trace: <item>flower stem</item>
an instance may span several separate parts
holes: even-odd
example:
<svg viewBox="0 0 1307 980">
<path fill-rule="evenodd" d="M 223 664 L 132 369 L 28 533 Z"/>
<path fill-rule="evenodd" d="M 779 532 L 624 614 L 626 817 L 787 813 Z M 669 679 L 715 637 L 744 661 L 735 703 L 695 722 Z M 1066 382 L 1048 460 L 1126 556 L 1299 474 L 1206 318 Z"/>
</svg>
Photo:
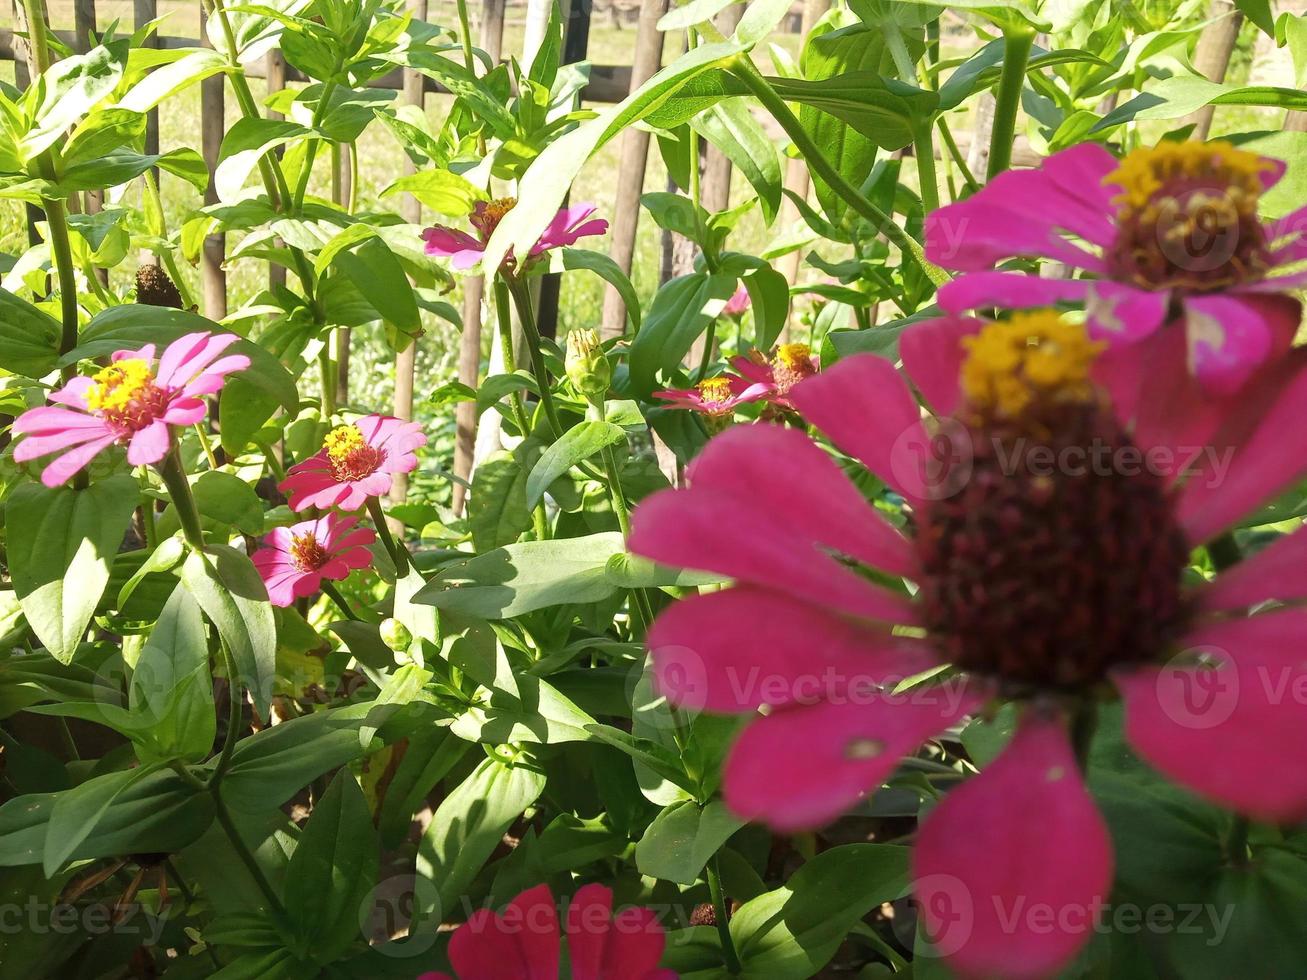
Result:
<svg viewBox="0 0 1307 980">
<path fill-rule="evenodd" d="M 157 469 L 169 493 L 170 499 L 176 511 L 186 541 L 193 548 L 202 554 L 204 550 L 204 542 L 198 510 L 181 460 L 179 448 L 175 443 L 167 455 L 157 464 Z"/>
<path fill-rule="evenodd" d="M 511 320 L 509 291 L 505 282 L 497 277 L 494 285 L 496 314 L 506 373 L 511 373 L 516 370 Z M 510 412 L 524 439 L 531 433 L 531 426 L 523 405 L 520 392 L 514 391 L 509 394 Z"/>
<path fill-rule="evenodd" d="M 540 391 L 541 400 L 554 438 L 558 439 L 564 432 L 554 399 L 535 318 L 534 305 L 526 282 L 514 276 L 504 276 L 506 285 L 516 307 L 523 327 L 534 376 Z"/>
<path fill-rule="evenodd" d="M 215 815 L 237 856 L 249 872 L 256 885 L 268 904 L 270 911 L 279 924 L 289 924 L 289 917 L 276 892 L 251 851 L 240 836 L 239 832 L 217 787 L 213 786 L 211 792 L 214 802 Z"/>
<path fill-rule="evenodd" d="M 318 357 L 319 370 L 321 379 L 321 411 L 324 421 L 335 415 L 337 409 L 336 400 L 336 379 L 334 367 L 330 354 L 330 334 L 323 338 L 323 345 Z"/>
<path fill-rule="evenodd" d="M 348 602 L 336 587 L 329 581 L 323 578 L 321 585 L 323 593 L 328 596 L 346 618 L 352 621 L 360 622 L 361 618 L 354 612 Z"/>
<path fill-rule="evenodd" d="M 936 120 L 940 133 L 948 152 L 954 163 L 958 168 L 969 191 L 973 192 L 979 189 L 979 184 L 970 169 L 956 142 L 946 121 L 942 115 Z"/>
<path fill-rule="evenodd" d="M 718 856 L 715 852 L 706 867 L 708 881 L 721 948 L 728 972 L 733 975 L 737 975 L 741 972 L 742 966 L 730 932 L 724 893 L 722 887 Z"/>
<path fill-rule="evenodd" d="M 1096 703 L 1090 700 L 1084 700 L 1072 710 L 1070 724 L 1070 735 L 1073 749 L 1082 774 L 1088 772 L 1089 756 L 1098 721 L 1098 708 Z"/>
<path fill-rule="evenodd" d="M 219 654 L 228 683 L 228 722 L 223 744 L 218 761 L 208 784 L 209 788 L 216 793 L 230 766 L 242 720 L 243 696 L 240 680 L 234 661 L 225 643 L 219 639 Z"/>
<path fill-rule="evenodd" d="M 410 558 L 407 548 L 393 537 L 390 530 L 379 497 L 369 497 L 367 501 L 367 508 L 381 540 L 395 565 L 397 577 L 404 578 L 408 573 L 411 566 Z"/>
<path fill-rule="evenodd" d="M 792 141 L 811 170 L 904 254 L 918 264 L 933 283 L 940 286 L 951 278 L 946 272 L 926 260 L 922 246 L 844 178 L 826 158 L 798 119 L 782 99 L 758 73 L 747 58 L 738 58 L 730 72 L 745 84 L 759 101 L 773 116 Z"/>
<path fill-rule="evenodd" d="M 1015 126 L 1025 80 L 1025 75 L 1036 32 L 1027 25 L 1009 27 L 1004 30 L 1004 56 L 996 103 L 987 173 L 989 179 L 1009 168 L 1015 136 Z"/>
</svg>

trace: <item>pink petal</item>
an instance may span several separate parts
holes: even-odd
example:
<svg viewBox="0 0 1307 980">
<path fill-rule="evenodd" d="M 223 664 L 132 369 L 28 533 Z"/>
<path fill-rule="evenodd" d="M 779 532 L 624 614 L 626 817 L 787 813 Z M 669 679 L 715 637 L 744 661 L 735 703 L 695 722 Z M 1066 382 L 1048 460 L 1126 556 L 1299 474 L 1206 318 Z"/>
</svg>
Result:
<svg viewBox="0 0 1307 980">
<path fill-rule="evenodd" d="M 732 748 L 723 773 L 724 798 L 733 810 L 746 819 L 761 821 L 784 833 L 824 826 L 854 805 L 864 794 L 877 788 L 895 769 L 902 757 L 977 708 L 984 697 L 956 682 L 947 686 L 921 688 L 899 695 L 874 690 L 852 689 L 836 700 L 780 708 L 748 725 Z"/>
<path fill-rule="evenodd" d="M 768 514 L 729 495 L 710 490 L 664 490 L 643 501 L 634 511 L 629 550 L 673 567 L 712 571 L 749 583 L 770 587 L 830 609 L 889 623 L 915 623 L 915 611 L 910 601 L 870 582 L 815 546 L 810 537 L 776 526 Z"/>
<path fill-rule="evenodd" d="M 599 884 L 589 884 L 578 889 L 569 907 L 567 915 L 567 935 L 572 980 L 643 980 L 656 970 L 665 946 L 665 935 L 653 912 L 643 908 L 626 908 L 613 915 L 611 889 Z"/>
<path fill-rule="evenodd" d="M 1240 611 L 1266 601 L 1289 601 L 1307 598 L 1307 524 L 1289 534 L 1281 536 L 1259 552 L 1218 575 L 1215 580 L 1197 590 L 1196 596 L 1204 611 Z"/>
<path fill-rule="evenodd" d="M 104 429 L 107 423 L 98 417 L 56 406 L 41 406 L 25 412 L 14 421 L 11 429 L 15 435 L 30 433 L 48 434 L 52 432 L 78 428 L 91 430 Z"/>
<path fill-rule="evenodd" d="M 108 436 L 116 438 L 116 433 L 106 425 L 102 424 L 94 428 L 72 428 L 46 435 L 33 435 L 23 438 L 16 446 L 14 452 L 14 461 L 22 463 L 64 449 Z"/>
<path fill-rule="evenodd" d="M 517 937 L 506 929 L 502 921 L 490 909 L 478 909 L 456 930 L 449 943 L 448 954 L 459 980 L 534 980 L 534 976 L 517 941 Z"/>
<path fill-rule="evenodd" d="M 858 686 L 886 683 L 921 673 L 939 662 L 933 650 L 925 641 L 866 627 L 775 591 L 743 585 L 721 591 L 686 597 L 659 614 L 646 638 L 660 692 L 686 709 L 730 713 L 749 712 L 764 704 L 775 706 L 800 701 L 808 702 Z"/>
<path fill-rule="evenodd" d="M 109 435 L 79 447 L 57 458 L 44 469 L 41 477 L 43 485 L 54 488 L 61 485 L 86 466 L 100 452 L 116 442 L 116 435 Z"/>
<path fill-rule="evenodd" d="M 929 496 L 930 489 L 920 470 L 921 455 L 932 443 L 907 384 L 889 361 L 869 354 L 851 357 L 796 385 L 789 396 L 801 414 L 828 436 L 840 449 L 859 459 L 872 473 L 913 503 Z"/>
<path fill-rule="evenodd" d="M 1052 976 L 1067 964 L 1088 940 L 1114 878 L 1112 848 L 1105 824 L 1083 783 L 1061 719 L 1042 716 L 1028 711 L 1011 743 L 989 767 L 948 794 L 921 826 L 914 857 L 915 891 L 924 931 L 938 952 L 960 976 L 1020 980 Z"/>
<path fill-rule="evenodd" d="M 978 271 L 962 275 L 943 285 L 938 292 L 937 301 L 941 309 L 953 313 L 990 307 L 1023 308 L 1049 306 L 1057 303 L 1082 301 L 1090 291 L 1092 281 L 1057 278 L 1047 279 L 1028 274 L 999 271 Z"/>
<path fill-rule="evenodd" d="M 49 399 L 53 402 L 69 405 L 84 412 L 89 411 L 86 399 L 87 394 L 95 385 L 91 378 L 80 376 L 71 379 L 62 390 L 50 392 Z"/>
<path fill-rule="evenodd" d="M 137 351 L 120 350 L 115 352 L 111 355 L 111 362 L 115 363 L 124 360 L 130 359 L 141 360 L 152 363 L 155 359 L 156 345 L 152 344 L 148 344 Z"/>
<path fill-rule="evenodd" d="M 1225 424 L 1212 441 L 1216 447 L 1237 446 L 1225 473 L 1214 468 L 1185 483 L 1177 511 L 1190 541 L 1198 544 L 1211 539 L 1286 489 L 1307 470 L 1307 424 L 1307 361 L 1293 353 L 1286 355 L 1268 376 L 1245 390 Z"/>
<path fill-rule="evenodd" d="M 173 377 L 183 363 L 201 353 L 213 336 L 207 332 L 196 332 L 185 335 L 168 345 L 161 358 L 156 373 L 156 383 L 162 387 L 179 388 L 190 378 L 183 378 L 180 383 L 174 384 Z"/>
<path fill-rule="evenodd" d="M 201 399 L 183 397 L 172 402 L 162 417 L 168 424 L 183 426 L 197 424 L 206 416 L 207 406 Z"/>
<path fill-rule="evenodd" d="M 1133 344 L 1153 334 L 1166 321 L 1171 301 L 1171 294 L 1167 291 L 1150 291 L 1123 284 L 1106 281 L 1090 282 L 1086 300 L 1086 311 L 1090 334 L 1093 339 L 1106 341 L 1112 344 Z"/>
<path fill-rule="evenodd" d="M 505 909 L 501 919 L 503 930 L 516 942 L 526 969 L 523 975 L 526 980 L 558 980 L 561 945 L 557 905 L 548 884 L 543 884 L 523 892 L 514 898 Z"/>
<path fill-rule="evenodd" d="M 801 431 L 775 426 L 741 426 L 715 437 L 690 467 L 687 475 L 691 486 L 733 496 L 762 512 L 769 524 L 755 528 L 755 534 L 798 533 L 816 543 L 896 575 L 911 576 L 917 567 L 913 550 L 906 538 L 877 512 L 847 478 L 833 459 Z"/>
<path fill-rule="evenodd" d="M 1188 296 L 1184 301 L 1191 363 L 1194 374 L 1211 390 L 1221 394 L 1232 394 L 1244 385 L 1257 368 L 1288 349 L 1301 322 L 1301 307 L 1295 300 L 1277 296 L 1214 294 L 1205 296 Z"/>
<path fill-rule="evenodd" d="M 946 317 L 912 325 L 900 337 L 900 352 L 904 370 L 937 415 L 954 415 L 961 401 L 960 375 L 967 354 L 961 339 L 979 332 L 983 325 L 981 321 L 964 317 Z"/>
<path fill-rule="evenodd" d="M 1125 702 L 1125 735 L 1142 757 L 1161 772 L 1207 798 L 1252 817 L 1274 823 L 1297 822 L 1307 816 L 1307 766 L 1281 764 L 1280 753 L 1307 740 L 1307 665 L 1302 654 L 1307 640 L 1307 610 L 1289 610 L 1228 621 L 1197 630 L 1183 641 L 1187 652 L 1197 651 L 1219 664 L 1215 668 L 1191 666 L 1183 655 L 1161 668 L 1146 668 L 1116 679 Z"/>
<path fill-rule="evenodd" d="M 144 428 L 134 433 L 129 442 L 127 458 L 132 465 L 149 465 L 157 462 L 167 454 L 171 446 L 169 427 L 164 421 L 156 420 Z"/>
</svg>

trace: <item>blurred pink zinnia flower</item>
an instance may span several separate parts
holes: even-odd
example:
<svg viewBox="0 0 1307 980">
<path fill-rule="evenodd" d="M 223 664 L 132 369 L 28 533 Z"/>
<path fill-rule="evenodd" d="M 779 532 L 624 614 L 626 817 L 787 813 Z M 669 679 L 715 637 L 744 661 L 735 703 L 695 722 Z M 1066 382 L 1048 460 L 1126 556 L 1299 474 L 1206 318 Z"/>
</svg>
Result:
<svg viewBox="0 0 1307 980">
<path fill-rule="evenodd" d="M 726 316 L 735 317 L 741 316 L 751 308 L 751 298 L 746 286 L 741 283 L 721 312 Z"/>
<path fill-rule="evenodd" d="M 1192 372 L 1211 390 L 1225 395 L 1241 387 L 1256 369 L 1289 347 L 1300 321 L 1282 316 L 1286 308 L 1263 303 L 1265 296 L 1303 287 L 1307 272 L 1288 268 L 1307 257 L 1307 208 L 1265 225 L 1257 218 L 1261 194 L 1281 180 L 1286 165 L 1221 142 L 1163 142 L 1153 148 L 1136 149 L 1120 161 L 1099 144 L 1082 144 L 1050 156 L 1037 169 L 1004 172 L 969 199 L 938 210 L 926 219 L 926 254 L 931 262 L 968 273 L 941 287 L 938 303 L 946 310 L 1037 307 L 1063 301 L 1084 302 L 1094 338 L 1129 345 L 1171 323 L 1188 334 L 1187 357 Z M 1093 278 L 1046 278 L 991 269 L 1008 257 L 1045 257 Z"/>
<path fill-rule="evenodd" d="M 740 374 L 750 381 L 767 386 L 767 400 L 786 408 L 793 408 L 788 396 L 791 390 L 800 382 L 818 372 L 820 362 L 805 343 L 782 344 L 770 360 L 756 350 L 749 355 L 733 358 L 732 364 Z"/>
<path fill-rule="evenodd" d="M 172 448 L 169 427 L 197 424 L 207 413 L 203 396 L 221 391 L 227 374 L 249 367 L 246 355 L 219 356 L 240 338 L 235 335 L 198 332 L 181 337 L 167 347 L 155 368 L 155 345 L 151 344 L 137 351 L 118 351 L 112 355 L 112 363 L 91 377 L 73 377 L 62 390 L 50 393 L 50 400 L 69 407 L 45 406 L 26 411 L 14 422 L 13 433 L 26 436 L 14 450 L 14 461 L 25 462 L 56 452 L 67 450 L 44 469 L 41 480 L 48 487 L 58 487 L 87 465 L 99 453 L 113 444 L 127 444 L 127 461 L 133 465 L 157 464 Z"/>
<path fill-rule="evenodd" d="M 453 935 L 449 944 L 449 957 L 459 980 L 559 980 L 561 947 L 557 906 L 548 885 L 541 885 L 519 894 L 500 916 L 487 908 L 476 911 Z M 611 889 L 596 883 L 579 888 L 568 907 L 566 930 L 571 980 L 677 980 L 678 973 L 658 967 L 665 945 L 665 935 L 652 910 L 641 907 L 630 907 L 613 914 Z M 417 980 L 454 980 L 447 973 L 423 973 Z"/>
<path fill-rule="evenodd" d="M 390 492 L 394 473 L 411 473 L 418 465 L 416 449 L 426 444 L 427 439 L 417 424 L 386 416 L 370 415 L 351 425 L 339 426 L 328 433 L 319 452 L 291 468 L 278 488 L 288 495 L 292 509 L 297 513 L 313 506 L 325 509 L 335 507 L 348 511 L 359 510 L 369 498 L 383 496 Z"/>
<path fill-rule="evenodd" d="M 486 245 L 505 215 L 517 205 L 514 198 L 477 202 L 469 221 L 477 232 L 476 236 L 442 225 L 434 226 L 423 231 L 426 255 L 450 259 L 453 269 L 463 271 L 473 268 L 483 258 Z M 606 234 L 608 227 L 607 220 L 591 218 L 598 206 L 591 204 L 580 204 L 560 210 L 530 252 L 531 259 L 548 251 L 573 245 L 581 238 Z"/>
<path fill-rule="evenodd" d="M 960 318 L 923 322 L 902 335 L 905 371 L 935 414 L 927 418 L 892 362 L 870 355 L 849 358 L 795 387 L 790 398 L 805 418 L 905 500 L 913 513 L 907 534 L 887 522 L 824 450 L 803 432 L 776 426 L 737 427 L 712 440 L 689 470 L 689 488 L 652 495 L 634 513 L 630 549 L 661 564 L 721 573 L 735 582 L 730 589 L 682 599 L 658 617 L 647 639 L 661 692 L 687 708 L 755 716 L 731 749 L 724 771 L 724 798 L 737 813 L 789 832 L 825 825 L 887 780 L 904 756 L 998 697 L 1020 703 L 1016 735 L 998 759 L 949 794 L 924 818 L 914 855 L 918 905 L 933 943 L 960 975 L 1020 978 L 1055 974 L 1088 940 L 1113 880 L 1113 853 L 1106 826 L 1083 781 L 1087 726 L 1074 724 L 1111 683 L 1124 700 L 1124 736 L 1150 765 L 1209 799 L 1269 823 L 1292 823 L 1307 817 L 1307 768 L 1275 765 L 1276 748 L 1307 737 L 1307 707 L 1279 685 L 1306 682 L 1307 609 L 1263 609 L 1264 604 L 1307 600 L 1307 527 L 1195 588 L 1182 583 L 1191 549 L 1217 537 L 1300 478 L 1307 464 L 1307 358 L 1291 353 L 1264 367 L 1239 398 L 1215 399 L 1188 383 L 1181 331 L 1163 331 L 1124 357 L 1047 310 L 995 324 Z M 950 663 L 957 673 L 898 692 L 898 682 Z M 881 586 L 871 571 L 918 583 L 914 594 Z M 1022 916 L 1022 907 L 1053 910 L 1047 921 Z"/>
<path fill-rule="evenodd" d="M 691 389 L 671 389 L 655 392 L 653 396 L 669 403 L 669 407 L 693 411 L 714 420 L 728 420 L 739 406 L 766 398 L 772 389 L 768 382 L 749 380 L 728 373 L 702 381 Z"/>
<path fill-rule="evenodd" d="M 332 512 L 321 518 L 276 529 L 264 539 L 264 545 L 253 554 L 252 560 L 266 587 L 273 606 L 288 607 L 297 599 L 311 596 L 321 589 L 322 579 L 343 580 L 355 569 L 368 567 L 373 559 L 367 547 L 375 541 L 375 532 L 366 528 L 355 529 L 357 518 Z"/>
</svg>

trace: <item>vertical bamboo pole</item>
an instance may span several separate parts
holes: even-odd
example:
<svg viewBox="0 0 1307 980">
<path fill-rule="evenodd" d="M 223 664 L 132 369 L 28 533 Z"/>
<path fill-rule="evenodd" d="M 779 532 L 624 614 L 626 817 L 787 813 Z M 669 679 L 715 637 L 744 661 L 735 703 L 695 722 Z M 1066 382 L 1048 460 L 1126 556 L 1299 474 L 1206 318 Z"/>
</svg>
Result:
<svg viewBox="0 0 1307 980">
<path fill-rule="evenodd" d="M 286 76 L 286 62 L 279 49 L 273 48 L 265 57 L 265 67 L 267 91 L 270 95 L 285 88 Z M 269 287 L 273 289 L 284 287 L 287 281 L 287 268 L 279 263 L 269 263 L 268 269 Z M 283 113 L 269 112 L 269 119 L 284 119 Z"/>
<path fill-rule="evenodd" d="M 202 154 L 210 173 L 210 181 L 205 193 L 205 205 L 217 203 L 218 199 L 213 177 L 225 128 L 225 79 L 221 74 L 201 81 L 201 124 Z M 204 314 L 214 322 L 223 319 L 227 314 L 226 274 L 223 266 L 225 259 L 225 234 L 213 234 L 206 237 L 201 254 L 201 273 Z M 201 41 L 206 46 L 212 46 L 207 34 L 207 20 L 201 3 Z"/>
<path fill-rule="evenodd" d="M 610 254 L 625 274 L 630 275 L 632 271 L 640 217 L 640 199 L 643 193 L 650 142 L 649 132 L 632 126 L 623 134 L 618 179 L 613 215 L 613 234 Z M 635 90 L 657 72 L 662 60 L 664 36 L 657 28 L 657 23 L 668 9 L 668 0 L 647 0 L 641 8 L 632 67 L 631 92 Z M 602 333 L 604 337 L 615 337 L 624 334 L 627 321 L 625 304 L 617 290 L 610 286 L 606 290 L 603 310 Z"/>
<path fill-rule="evenodd" d="M 20 0 L 13 0 L 12 8 L 16 30 L 14 37 L 15 61 L 15 85 L 21 92 L 30 86 L 32 79 L 30 47 L 25 37 L 20 37 L 18 31 L 26 36 L 25 8 Z M 37 226 L 45 218 L 43 210 L 35 204 L 27 203 L 24 208 L 26 220 L 28 245 L 34 246 L 40 243 L 41 239 Z"/>
<path fill-rule="evenodd" d="M 1215 21 L 1200 33 L 1193 61 L 1194 66 L 1203 76 L 1216 83 L 1224 80 L 1243 21 L 1243 16 L 1231 0 L 1212 0 L 1208 10 L 1208 18 Z M 1207 104 L 1182 119 L 1180 125 L 1195 124 L 1192 139 L 1206 140 L 1210 131 L 1215 107 Z"/>
<path fill-rule="evenodd" d="M 147 112 L 147 120 L 144 152 L 149 155 L 157 154 L 159 150 L 159 116 L 157 108 Z M 138 29 L 157 18 L 157 0 L 133 0 L 134 24 Z M 153 48 L 158 46 L 157 38 L 153 34 L 144 42 L 143 47 Z"/>
<path fill-rule="evenodd" d="M 396 367 L 393 406 L 393 415 L 404 420 L 412 420 L 413 414 L 415 375 L 418 340 L 414 339 L 396 356 Z M 425 83 L 423 74 L 411 69 L 405 69 L 403 96 L 405 102 L 421 107 L 425 106 Z M 396 473 L 390 497 L 392 503 L 402 503 L 407 497 L 409 480 L 407 474 Z M 417 225 L 421 220 L 421 204 L 410 194 L 401 207 L 406 221 Z M 428 15 L 428 0 L 407 0 L 407 7 L 414 20 L 425 21 Z M 404 156 L 404 171 L 409 174 L 415 171 L 412 161 Z"/>
<path fill-rule="evenodd" d="M 333 144 L 331 162 L 332 166 L 331 183 L 333 203 L 348 210 L 352 195 L 353 174 L 350 155 L 344 146 Z M 335 330 L 336 364 L 337 368 L 336 385 L 336 404 L 343 406 L 349 402 L 350 356 L 352 333 L 350 326 L 341 326 Z"/>
<path fill-rule="evenodd" d="M 726 210 L 729 206 L 733 167 L 730 160 L 715 147 L 708 145 L 706 151 L 702 188 L 702 205 L 710 212 Z M 723 10 L 715 19 L 716 28 L 725 36 L 733 34 L 744 13 L 744 5 L 736 4 Z"/>
</svg>

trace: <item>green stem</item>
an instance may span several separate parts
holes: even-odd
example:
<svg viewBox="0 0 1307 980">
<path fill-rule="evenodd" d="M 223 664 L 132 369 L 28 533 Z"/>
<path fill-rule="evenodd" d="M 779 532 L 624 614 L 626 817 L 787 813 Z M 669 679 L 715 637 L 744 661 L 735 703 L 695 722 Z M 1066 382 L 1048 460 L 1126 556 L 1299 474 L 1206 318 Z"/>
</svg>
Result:
<svg viewBox="0 0 1307 980">
<path fill-rule="evenodd" d="M 1028 63 L 1036 32 L 1027 25 L 1009 28 L 1004 31 L 1004 57 L 996 101 L 987 174 L 990 179 L 1009 168 L 1015 136 L 1015 128 Z"/>
<path fill-rule="evenodd" d="M 215 786 L 211 794 L 214 800 L 215 816 L 240 860 L 249 872 L 259 890 L 264 897 L 275 919 L 281 924 L 288 924 L 290 919 L 275 890 L 259 865 L 254 855 L 242 839 L 219 792 Z"/>
<path fill-rule="evenodd" d="M 198 511 L 180 456 L 179 446 L 175 444 L 171 450 L 157 465 L 157 469 L 169 493 L 170 499 L 176 511 L 185 539 L 197 551 L 203 554 L 204 542 Z"/>
<path fill-rule="evenodd" d="M 810 169 L 893 244 L 920 266 L 928 278 L 937 285 L 942 285 L 952 277 L 926 260 L 921 245 L 846 180 L 827 159 L 786 103 L 767 83 L 746 58 L 738 58 L 731 71 L 773 116 L 793 142 Z"/>
<path fill-rule="evenodd" d="M 1086 700 L 1076 706 L 1071 715 L 1070 728 L 1070 737 L 1077 761 L 1082 773 L 1087 773 L 1090 752 L 1098 721 L 1098 708 L 1096 702 Z"/>
<path fill-rule="evenodd" d="M 325 421 L 335 415 L 337 409 L 336 400 L 336 389 L 337 379 L 329 348 L 330 340 L 330 333 L 322 341 L 322 346 L 318 359 L 322 390 L 321 399 L 321 412 Z"/>
<path fill-rule="evenodd" d="M 496 277 L 494 284 L 496 316 L 506 374 L 516 371 L 516 361 L 514 353 L 509 293 L 507 285 L 501 278 Z M 520 392 L 514 391 L 509 396 L 511 415 L 523 438 L 528 437 L 532 429 L 523 404 Z"/>
<path fill-rule="evenodd" d="M 397 578 L 404 578 L 408 573 L 411 566 L 410 557 L 406 547 L 401 543 L 396 541 L 391 532 L 379 499 L 375 497 L 368 497 L 367 508 L 370 515 L 384 546 L 390 555 L 395 565 Z"/>
<path fill-rule="evenodd" d="M 358 190 L 360 181 L 358 143 L 353 141 L 349 145 L 349 156 L 351 180 L 346 212 L 351 215 L 355 214 L 357 207 Z"/>
<path fill-rule="evenodd" d="M 320 583 L 323 593 L 328 596 L 347 619 L 358 622 L 362 620 L 352 609 L 348 602 L 336 587 L 329 581 L 325 579 Z"/>
<path fill-rule="evenodd" d="M 213 450 L 206 431 L 201 423 L 195 423 L 194 428 L 203 451 L 209 464 L 211 469 L 215 470 L 219 469 L 219 464 Z"/>
<path fill-rule="evenodd" d="M 721 948 L 728 972 L 733 975 L 737 975 L 741 972 L 742 966 L 729 927 L 726 903 L 721 881 L 718 856 L 714 854 L 706 868 L 710 894 L 712 901 Z"/>
<path fill-rule="evenodd" d="M 216 793 L 230 766 L 242 721 L 243 696 L 242 687 L 235 663 L 225 643 L 219 640 L 219 654 L 228 683 L 228 724 L 218 762 L 209 781 L 209 787 Z"/>
<path fill-rule="evenodd" d="M 696 377 L 696 383 L 701 383 L 706 379 L 707 373 L 711 364 L 713 351 L 716 343 L 716 336 L 717 320 L 713 320 L 710 324 L 704 340 L 703 352 Z"/>
<path fill-rule="evenodd" d="M 924 213 L 928 215 L 938 209 L 940 204 L 932 129 L 927 123 L 916 127 L 913 143 L 920 192 Z"/>
<path fill-rule="evenodd" d="M 979 188 L 979 184 L 967 164 L 944 118 L 940 116 L 937 120 L 940 133 L 948 152 L 954 163 L 958 168 L 970 192 L 976 192 Z"/>
<path fill-rule="evenodd" d="M 457 0 L 457 13 L 459 21 L 465 66 L 470 73 L 475 73 L 475 60 L 470 30 L 470 21 L 468 7 L 466 0 Z"/>
<path fill-rule="evenodd" d="M 527 282 L 514 276 L 504 276 L 507 286 L 518 312 L 523 328 L 533 371 L 539 389 L 544 410 L 554 438 L 558 439 L 564 432 L 554 398 L 543 353 L 541 337 L 536 323 L 534 305 Z"/>
</svg>

